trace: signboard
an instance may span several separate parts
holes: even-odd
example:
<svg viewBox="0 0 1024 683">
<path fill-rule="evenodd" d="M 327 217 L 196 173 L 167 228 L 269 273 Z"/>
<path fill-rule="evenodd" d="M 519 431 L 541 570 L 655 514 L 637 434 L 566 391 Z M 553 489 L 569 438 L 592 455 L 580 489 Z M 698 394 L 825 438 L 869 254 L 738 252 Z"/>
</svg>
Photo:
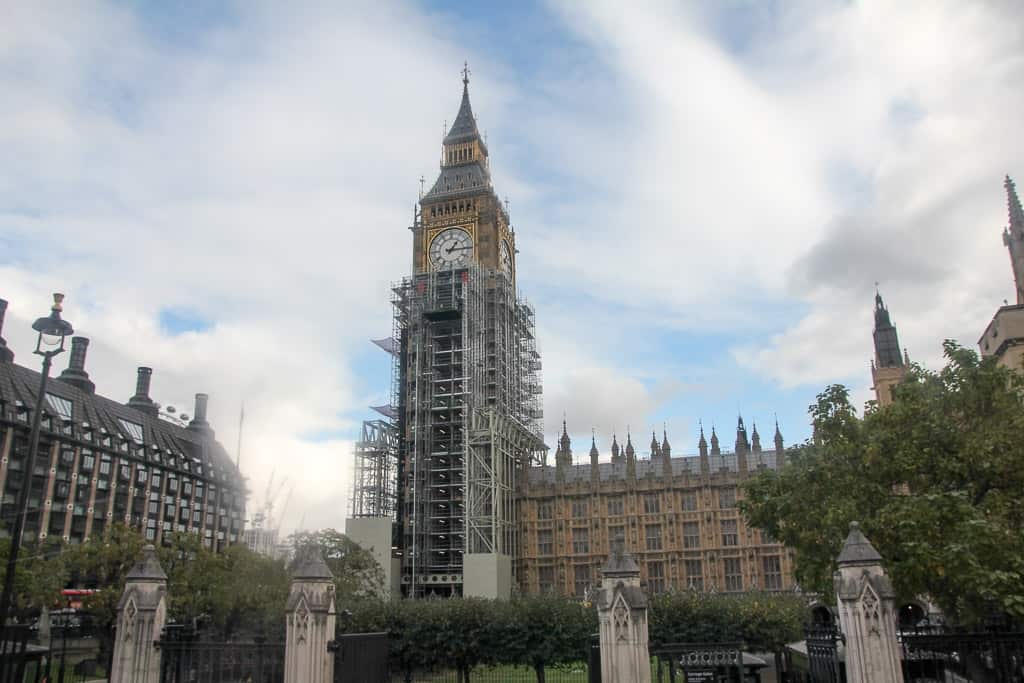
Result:
<svg viewBox="0 0 1024 683">
<path fill-rule="evenodd" d="M 684 668 L 685 679 L 686 683 L 717 683 L 716 672 L 714 669 L 692 669 Z"/>
</svg>

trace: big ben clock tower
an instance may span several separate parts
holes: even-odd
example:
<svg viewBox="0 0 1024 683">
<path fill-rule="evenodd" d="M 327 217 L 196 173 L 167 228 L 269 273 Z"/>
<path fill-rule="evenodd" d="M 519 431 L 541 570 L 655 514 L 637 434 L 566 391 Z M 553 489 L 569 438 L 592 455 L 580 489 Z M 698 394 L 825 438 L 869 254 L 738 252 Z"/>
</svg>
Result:
<svg viewBox="0 0 1024 683">
<path fill-rule="evenodd" d="M 543 458 L 539 373 L 541 366 L 536 347 L 533 309 L 516 295 L 516 237 L 507 212 L 491 185 L 488 148 L 480 134 L 471 109 L 466 68 L 459 113 L 443 141 L 440 173 L 431 190 L 422 196 L 413 230 L 413 274 L 394 287 L 398 470 L 397 503 L 402 593 L 409 597 L 463 595 L 508 598 L 516 571 L 516 481 L 522 468 Z"/>
</svg>

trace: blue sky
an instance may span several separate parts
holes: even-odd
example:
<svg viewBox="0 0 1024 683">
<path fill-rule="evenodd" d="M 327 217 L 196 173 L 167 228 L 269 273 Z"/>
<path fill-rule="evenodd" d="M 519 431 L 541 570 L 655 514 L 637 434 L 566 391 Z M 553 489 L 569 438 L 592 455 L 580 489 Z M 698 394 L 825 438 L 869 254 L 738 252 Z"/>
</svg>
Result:
<svg viewBox="0 0 1024 683">
<path fill-rule="evenodd" d="M 389 284 L 410 270 L 409 220 L 421 177 L 434 180 L 443 126 L 458 110 L 462 61 L 469 60 L 473 108 L 488 137 L 496 190 L 509 199 L 519 242 L 519 285 L 537 309 L 549 444 L 565 416 L 582 455 L 593 427 L 603 450 L 629 426 L 640 445 L 665 423 L 676 453 L 693 452 L 699 419 L 731 445 L 737 412 L 769 436 L 777 415 L 788 444 L 808 437 L 806 407 L 829 382 L 847 383 L 859 403 L 870 398 L 871 306 L 877 280 L 912 357 L 935 366 L 945 337 L 972 344 L 998 304 L 1014 290 L 999 231 L 1006 221 L 1002 174 L 1024 175 L 1024 142 L 1014 134 L 1024 102 L 1024 43 L 1013 3 L 909 2 L 641 2 L 454 3 L 166 3 L 93 0 L 79 3 L 22 3 L 6 9 L 13 29 L 0 35 L 0 155 L 18 162 L 0 169 L 0 295 L 12 302 L 4 334 L 22 362 L 29 358 L 27 327 L 57 288 L 66 291 L 68 316 L 91 340 L 89 366 L 101 393 L 130 397 L 137 365 L 153 366 L 155 399 L 189 410 L 194 392 L 211 394 L 211 417 L 225 443 L 235 444 L 238 409 L 246 401 L 245 469 L 257 493 L 276 469 L 304 491 L 308 524 L 340 526 L 350 486 L 350 443 L 370 405 L 387 402 L 390 362 L 368 339 L 390 334 Z"/>
</svg>

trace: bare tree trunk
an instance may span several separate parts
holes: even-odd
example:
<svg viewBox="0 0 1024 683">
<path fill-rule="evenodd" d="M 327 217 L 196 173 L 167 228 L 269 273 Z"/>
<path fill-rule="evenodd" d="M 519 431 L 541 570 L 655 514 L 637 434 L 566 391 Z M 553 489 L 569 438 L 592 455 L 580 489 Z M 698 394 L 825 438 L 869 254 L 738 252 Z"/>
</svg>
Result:
<svg viewBox="0 0 1024 683">
<path fill-rule="evenodd" d="M 534 665 L 536 675 L 537 683 L 546 683 L 546 674 L 545 667 L 544 663 L 539 663 Z"/>
</svg>

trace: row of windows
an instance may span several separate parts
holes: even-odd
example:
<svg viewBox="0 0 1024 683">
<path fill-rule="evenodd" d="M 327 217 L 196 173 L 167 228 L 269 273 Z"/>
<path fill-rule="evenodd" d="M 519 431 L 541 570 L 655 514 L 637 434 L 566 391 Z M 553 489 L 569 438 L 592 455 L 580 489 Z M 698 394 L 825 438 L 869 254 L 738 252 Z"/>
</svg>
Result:
<svg viewBox="0 0 1024 683">
<path fill-rule="evenodd" d="M 729 592 L 738 592 L 745 590 L 742 569 L 742 560 L 738 558 L 724 558 L 722 562 L 724 589 Z M 781 565 L 781 558 L 777 556 L 762 557 L 763 581 L 765 590 L 783 590 Z M 647 587 L 651 594 L 663 593 L 667 589 L 665 561 L 650 561 L 646 563 Z M 684 560 L 683 569 L 687 588 L 699 591 L 704 591 L 703 561 L 699 559 Z M 593 583 L 593 567 L 588 564 L 573 565 L 573 594 L 582 597 Z M 538 581 L 540 593 L 553 592 L 555 588 L 555 566 L 540 566 L 538 570 Z"/>
<path fill-rule="evenodd" d="M 734 519 L 720 520 L 721 545 L 728 547 L 739 546 L 738 520 Z M 646 524 L 644 528 L 644 546 L 647 551 L 658 551 L 663 549 L 662 536 L 663 526 L 659 524 Z M 688 549 L 696 549 L 702 547 L 699 522 L 683 522 L 683 548 Z M 571 529 L 573 554 L 589 554 L 589 529 L 585 527 L 576 527 Z M 554 555 L 554 531 L 550 529 L 537 529 L 537 554 L 543 556 Z M 625 527 L 621 525 L 609 525 L 608 530 L 608 537 L 613 540 L 620 537 L 625 537 Z"/>
<path fill-rule="evenodd" d="M 644 494 L 642 503 L 644 514 L 658 514 L 662 512 L 662 494 L 652 494 Z M 724 488 L 718 490 L 718 509 L 735 509 L 737 500 L 735 488 Z M 571 502 L 571 516 L 575 518 L 586 518 L 590 516 L 590 498 L 574 498 Z M 606 512 L 608 516 L 625 516 L 624 496 L 611 496 L 606 499 Z M 695 490 L 681 493 L 680 510 L 685 511 L 698 511 L 698 494 Z M 546 520 L 553 519 L 555 510 L 553 501 L 548 500 L 537 503 L 537 519 Z"/>
</svg>

